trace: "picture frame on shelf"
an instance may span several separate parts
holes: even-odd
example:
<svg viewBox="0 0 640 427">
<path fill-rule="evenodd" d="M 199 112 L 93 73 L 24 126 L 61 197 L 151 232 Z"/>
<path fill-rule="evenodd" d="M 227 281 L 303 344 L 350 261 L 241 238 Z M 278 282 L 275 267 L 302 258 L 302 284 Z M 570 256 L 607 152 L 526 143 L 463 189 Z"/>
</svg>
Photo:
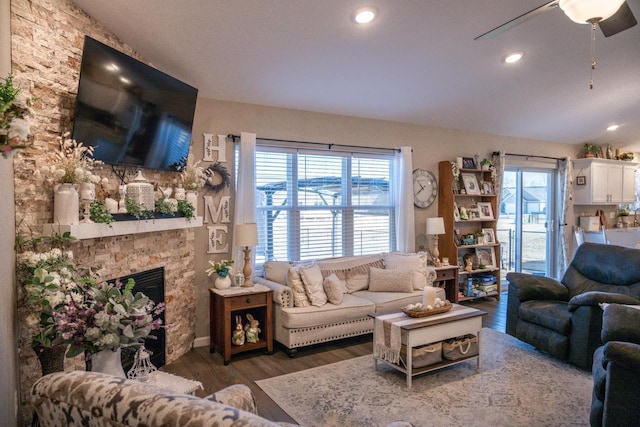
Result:
<svg viewBox="0 0 640 427">
<path fill-rule="evenodd" d="M 475 174 L 469 173 L 462 173 L 461 175 L 466 193 L 470 195 L 479 195 L 481 194 L 479 185 Z"/>
<path fill-rule="evenodd" d="M 482 184 L 482 193 L 486 195 L 492 195 L 494 194 L 493 183 L 490 181 L 484 181 Z"/>
<path fill-rule="evenodd" d="M 493 244 L 497 243 L 496 240 L 494 230 L 491 228 L 482 228 L 482 232 L 484 233 L 484 240 L 485 244 Z"/>
<path fill-rule="evenodd" d="M 476 169 L 476 166 L 474 158 L 470 157 L 463 157 L 462 160 L 462 168 L 465 169 Z"/>
<path fill-rule="evenodd" d="M 470 208 L 467 210 L 470 221 L 471 220 L 478 219 L 480 219 L 480 215 L 479 210 L 478 208 Z"/>
<path fill-rule="evenodd" d="M 453 209 L 454 221 L 461 221 L 461 218 L 457 203 L 455 202 L 454 201 Z"/>
<path fill-rule="evenodd" d="M 490 268 L 496 268 L 496 261 L 495 252 L 493 247 L 476 247 L 475 250 L 475 254 L 478 260 L 478 264 Z"/>
<path fill-rule="evenodd" d="M 477 206 L 479 213 L 479 219 L 494 219 L 493 211 L 492 208 L 491 203 L 487 202 L 479 202 L 478 201 Z"/>
</svg>

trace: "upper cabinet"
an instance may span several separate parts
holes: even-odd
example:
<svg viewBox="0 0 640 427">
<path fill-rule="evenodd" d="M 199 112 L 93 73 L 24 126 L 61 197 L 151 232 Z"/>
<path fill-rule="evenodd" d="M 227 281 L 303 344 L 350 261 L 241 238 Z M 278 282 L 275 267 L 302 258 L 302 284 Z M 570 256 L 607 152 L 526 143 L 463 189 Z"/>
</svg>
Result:
<svg viewBox="0 0 640 427">
<path fill-rule="evenodd" d="M 629 203 L 635 202 L 635 174 L 638 164 L 624 161 L 588 158 L 586 159 L 578 159 L 573 161 L 573 197 L 575 205 L 599 205 Z"/>
</svg>

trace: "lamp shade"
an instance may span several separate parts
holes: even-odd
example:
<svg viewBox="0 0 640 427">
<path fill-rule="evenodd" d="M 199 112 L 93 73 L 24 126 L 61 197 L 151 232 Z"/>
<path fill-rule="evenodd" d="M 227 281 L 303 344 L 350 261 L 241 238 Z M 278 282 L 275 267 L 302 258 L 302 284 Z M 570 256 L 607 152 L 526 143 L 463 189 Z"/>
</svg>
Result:
<svg viewBox="0 0 640 427">
<path fill-rule="evenodd" d="M 597 21 L 604 20 L 614 15 L 626 0 L 559 0 L 559 6 L 568 17 L 574 22 L 583 24 L 588 23 L 593 19 Z"/>
<path fill-rule="evenodd" d="M 427 218 L 426 223 L 426 235 L 434 235 L 445 234 L 445 230 L 443 218 L 439 217 L 434 218 Z"/>
<path fill-rule="evenodd" d="M 236 224 L 234 230 L 235 238 L 235 242 L 237 246 L 245 246 L 245 247 L 258 245 L 258 238 L 257 223 L 243 223 L 241 224 Z"/>
</svg>

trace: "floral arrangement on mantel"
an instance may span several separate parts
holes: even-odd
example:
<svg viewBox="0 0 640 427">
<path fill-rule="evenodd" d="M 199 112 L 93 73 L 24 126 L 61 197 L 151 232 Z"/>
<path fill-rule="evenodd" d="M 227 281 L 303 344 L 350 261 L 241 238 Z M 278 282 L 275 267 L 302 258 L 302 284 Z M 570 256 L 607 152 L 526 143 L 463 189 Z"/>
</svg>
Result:
<svg viewBox="0 0 640 427">
<path fill-rule="evenodd" d="M 226 277 L 231 274 L 233 270 L 231 266 L 233 264 L 233 260 L 223 260 L 219 262 L 212 260 L 208 260 L 211 267 L 206 270 L 205 271 L 208 276 L 211 276 L 215 272 L 218 276 L 222 278 Z"/>
<path fill-rule="evenodd" d="M 208 177 L 206 173 L 204 168 L 200 166 L 200 161 L 194 162 L 192 154 L 191 153 L 188 157 L 187 163 L 183 170 L 181 174 L 182 184 L 185 190 L 192 191 L 197 191 L 203 188 L 207 181 Z"/>
<path fill-rule="evenodd" d="M 30 123 L 27 118 L 34 114 L 30 107 L 31 100 L 20 95 L 21 90 L 13 86 L 13 76 L 10 75 L 0 83 L 0 150 L 4 157 L 8 157 L 13 150 L 26 148 L 30 130 Z"/>
<path fill-rule="evenodd" d="M 205 168 L 199 165 L 201 161 L 194 162 L 191 153 L 188 157 L 187 164 L 183 170 L 181 176 L 183 185 L 186 190 L 193 191 L 197 191 L 201 189 L 207 184 L 213 192 L 217 192 L 230 185 L 230 175 L 226 168 L 218 162 L 212 164 Z"/>
<path fill-rule="evenodd" d="M 18 278 L 21 283 L 20 292 L 30 312 L 26 320 L 28 327 L 33 330 L 31 341 L 32 348 L 53 346 L 59 344 L 71 345 L 65 355 L 72 358 L 85 351 L 88 356 L 102 350 L 137 345 L 147 338 L 152 330 L 162 327 L 161 319 L 155 319 L 165 308 L 164 303 L 156 304 L 142 293 L 133 294 L 134 281 L 130 280 L 124 285 L 119 282 L 97 282 L 91 271 L 77 266 L 68 245 L 78 241 L 67 232 L 62 235 L 45 236 L 29 239 L 19 235 L 16 242 Z"/>
<path fill-rule="evenodd" d="M 70 133 L 66 132 L 60 137 L 58 137 L 58 150 L 50 155 L 48 162 L 49 164 L 40 169 L 40 173 L 46 176 L 48 180 L 62 184 L 69 183 L 74 184 L 83 182 L 96 184 L 101 182 L 106 183 L 108 178 L 103 178 L 93 173 L 95 167 L 103 163 L 93 158 L 94 147 L 90 146 L 85 146 L 80 142 L 69 138 Z"/>
</svg>

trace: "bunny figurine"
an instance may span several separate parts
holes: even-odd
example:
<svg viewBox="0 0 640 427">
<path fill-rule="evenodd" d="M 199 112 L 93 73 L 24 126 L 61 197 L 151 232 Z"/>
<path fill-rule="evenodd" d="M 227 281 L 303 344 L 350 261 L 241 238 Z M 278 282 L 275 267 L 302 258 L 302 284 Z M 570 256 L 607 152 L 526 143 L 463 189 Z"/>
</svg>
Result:
<svg viewBox="0 0 640 427">
<path fill-rule="evenodd" d="M 252 314 L 247 314 L 247 318 L 249 322 L 245 327 L 246 341 L 250 343 L 257 343 L 259 339 L 259 334 L 262 330 L 258 327 L 259 325 L 259 321 L 253 318 Z"/>
<path fill-rule="evenodd" d="M 240 315 L 236 315 L 236 327 L 232 334 L 232 344 L 240 346 L 244 345 L 245 341 L 245 332 L 243 329 L 242 323 L 242 319 Z"/>
</svg>

